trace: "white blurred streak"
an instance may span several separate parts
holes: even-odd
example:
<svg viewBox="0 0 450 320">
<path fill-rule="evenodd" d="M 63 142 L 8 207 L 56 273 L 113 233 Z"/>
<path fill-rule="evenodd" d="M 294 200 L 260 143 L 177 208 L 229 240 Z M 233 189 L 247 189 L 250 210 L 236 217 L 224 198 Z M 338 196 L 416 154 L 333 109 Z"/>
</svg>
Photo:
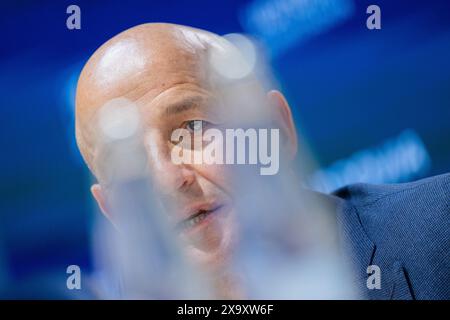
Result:
<svg viewBox="0 0 450 320">
<path fill-rule="evenodd" d="M 194 269 L 186 262 L 176 241 L 177 237 L 174 229 L 169 227 L 167 216 L 162 210 L 148 174 L 146 149 L 143 143 L 142 132 L 136 105 L 123 100 L 109 102 L 100 113 L 99 128 L 103 135 L 102 144 L 102 152 L 107 153 L 108 158 L 103 164 L 107 182 L 105 187 L 113 221 L 117 229 L 110 239 L 105 239 L 105 250 L 114 250 L 109 257 L 113 263 L 112 269 L 119 269 L 121 280 L 120 287 L 120 297 L 126 299 L 194 299 L 205 298 L 209 296 L 205 279 L 200 279 Z"/>
<path fill-rule="evenodd" d="M 240 229 L 238 246 L 233 267 L 238 274 L 242 275 L 245 291 L 250 299 L 347 299 L 357 297 L 350 280 L 350 271 L 344 263 L 347 259 L 340 251 L 335 210 L 323 197 L 301 188 L 302 182 L 300 178 L 311 170 L 312 158 L 305 145 L 299 145 L 299 154 L 305 165 L 301 167 L 295 166 L 286 148 L 280 148 L 280 172 L 271 176 L 261 176 L 258 168 L 247 164 L 234 166 L 232 174 L 235 179 L 235 188 L 238 225 Z M 271 76 L 254 70 L 243 80 L 221 86 L 219 90 L 228 115 L 228 126 L 232 128 L 255 128 L 262 129 L 279 128 L 280 132 L 284 132 L 283 124 L 277 123 L 275 108 L 268 100 L 265 87 L 270 87 Z M 280 144 L 286 146 L 286 137 L 283 133 Z M 256 57 L 255 61 L 265 61 L 260 57 Z M 266 73 L 269 68 L 262 66 Z M 247 156 L 250 149 L 247 145 Z"/>
<path fill-rule="evenodd" d="M 241 24 L 246 31 L 256 36 L 266 44 L 272 56 L 274 57 L 284 52 L 293 46 L 303 43 L 312 37 L 316 36 L 343 22 L 351 16 L 355 11 L 355 5 L 353 0 L 253 0 L 245 7 L 240 16 Z"/>
<path fill-rule="evenodd" d="M 127 138 L 137 133 L 139 122 L 139 114 L 136 106 L 125 98 L 116 98 L 106 103 L 99 111 L 99 127 L 107 139 L 116 140 Z"/>
<path fill-rule="evenodd" d="M 343 262 L 346 258 L 339 251 L 336 215 L 332 206 L 321 197 L 301 188 L 303 175 L 310 170 L 312 158 L 304 144 L 298 147 L 303 166 L 297 168 L 285 148 L 280 147 L 280 172 L 271 176 L 261 176 L 258 165 L 232 165 L 228 172 L 235 178 L 234 191 L 239 233 L 238 245 L 230 267 L 243 281 L 242 285 L 247 298 L 254 299 L 341 299 L 356 298 L 355 292 L 349 281 L 349 271 Z M 147 168 L 147 152 L 144 144 L 136 106 L 124 99 L 109 102 L 100 113 L 99 123 L 103 152 L 109 156 L 103 164 L 108 180 L 109 197 L 113 210 L 113 219 L 119 230 L 113 239 L 105 239 L 114 244 L 113 259 L 121 271 L 122 279 L 122 297 L 127 298 L 210 298 L 209 282 L 204 273 L 200 276 L 184 258 L 174 230 L 169 227 L 166 214 L 162 211 Z M 212 85 L 221 105 L 223 126 L 229 128 L 280 129 L 280 146 L 286 145 L 284 129 L 275 116 L 276 108 L 268 102 L 267 89 L 274 87 L 268 68 L 252 41 L 240 35 L 231 35 L 213 48 L 206 67 L 213 70 Z"/>
<path fill-rule="evenodd" d="M 239 179 L 238 217 L 241 228 L 239 249 L 236 258 L 236 269 L 245 275 L 249 297 L 259 299 L 347 299 L 357 297 L 351 284 L 349 271 L 344 263 L 345 257 L 340 255 L 338 243 L 338 233 L 333 208 L 328 206 L 320 197 L 298 187 L 300 183 L 292 172 L 281 172 L 275 176 L 258 176 L 253 172 L 238 169 Z"/>
<path fill-rule="evenodd" d="M 228 121 L 239 122 L 246 126 L 252 122 L 258 122 L 268 118 L 265 93 L 270 86 L 271 79 L 262 55 L 257 53 L 263 49 L 260 45 L 252 39 L 245 35 L 234 33 L 223 36 L 217 43 L 212 43 L 212 47 L 209 52 L 208 65 L 204 66 L 211 71 L 211 81 L 222 101 L 224 113 L 222 116 Z"/>
<path fill-rule="evenodd" d="M 230 80 L 242 79 L 250 75 L 254 71 L 256 64 L 256 49 L 253 43 L 246 37 L 240 34 L 228 34 L 223 37 L 230 42 L 223 42 L 222 46 L 218 45 L 211 50 L 210 61 L 212 68 L 220 75 Z M 230 46 L 231 42 L 234 46 Z"/>
<path fill-rule="evenodd" d="M 323 192 L 332 192 L 343 186 L 356 183 L 370 183 L 374 184 L 395 183 L 413 180 L 425 174 L 430 166 L 431 158 L 423 141 L 417 133 L 411 129 L 407 129 L 395 137 L 389 139 L 382 144 L 371 148 L 360 150 L 353 154 L 348 158 L 339 160 L 331 164 L 329 167 L 318 170 L 308 179 L 308 184 L 315 190 Z"/>
</svg>

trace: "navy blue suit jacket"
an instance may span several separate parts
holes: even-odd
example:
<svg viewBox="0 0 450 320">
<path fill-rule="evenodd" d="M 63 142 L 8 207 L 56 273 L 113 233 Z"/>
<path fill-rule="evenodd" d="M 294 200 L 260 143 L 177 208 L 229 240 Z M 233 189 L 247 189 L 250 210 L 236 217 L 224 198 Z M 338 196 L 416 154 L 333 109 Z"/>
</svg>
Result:
<svg viewBox="0 0 450 320">
<path fill-rule="evenodd" d="M 338 220 L 342 239 L 353 255 L 357 286 L 366 298 L 373 299 L 450 299 L 450 173 L 410 183 L 387 185 L 356 184 L 339 189 L 332 195 L 338 206 Z M 368 276 L 367 269 L 368 265 L 377 265 L 381 271 L 381 289 L 368 289 L 366 284 Z"/>
</svg>

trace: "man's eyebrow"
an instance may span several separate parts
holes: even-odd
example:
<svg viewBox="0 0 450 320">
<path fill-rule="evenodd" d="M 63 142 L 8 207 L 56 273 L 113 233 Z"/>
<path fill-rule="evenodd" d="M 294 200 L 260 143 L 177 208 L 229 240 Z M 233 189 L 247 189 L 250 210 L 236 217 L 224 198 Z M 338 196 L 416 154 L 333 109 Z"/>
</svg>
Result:
<svg viewBox="0 0 450 320">
<path fill-rule="evenodd" d="M 168 116 L 176 114 L 191 110 L 200 108 L 203 103 L 205 102 L 205 98 L 197 96 L 196 97 L 192 97 L 186 98 L 176 102 L 168 104 L 165 108 L 164 114 Z"/>
</svg>

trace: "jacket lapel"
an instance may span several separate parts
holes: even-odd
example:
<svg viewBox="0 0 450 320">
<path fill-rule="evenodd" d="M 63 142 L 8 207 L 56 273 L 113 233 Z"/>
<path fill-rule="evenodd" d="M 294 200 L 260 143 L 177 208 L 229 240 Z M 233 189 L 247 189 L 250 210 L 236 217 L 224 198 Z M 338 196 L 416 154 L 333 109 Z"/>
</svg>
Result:
<svg viewBox="0 0 450 320">
<path fill-rule="evenodd" d="M 367 280 L 368 276 L 367 271 L 367 267 L 372 264 L 373 257 L 375 253 L 376 247 L 374 243 L 367 236 L 361 223 L 358 212 L 352 205 L 345 201 L 341 201 L 337 207 L 337 218 L 341 236 L 341 243 L 344 250 L 351 258 L 353 263 L 353 269 L 356 274 L 355 276 L 356 286 L 360 292 L 364 293 L 367 292 Z"/>
<path fill-rule="evenodd" d="M 393 300 L 413 300 L 414 298 L 410 289 L 410 287 L 404 268 L 400 262 L 396 261 L 393 266 L 393 273 L 392 275 L 393 279 L 391 288 L 390 299 Z"/>
</svg>

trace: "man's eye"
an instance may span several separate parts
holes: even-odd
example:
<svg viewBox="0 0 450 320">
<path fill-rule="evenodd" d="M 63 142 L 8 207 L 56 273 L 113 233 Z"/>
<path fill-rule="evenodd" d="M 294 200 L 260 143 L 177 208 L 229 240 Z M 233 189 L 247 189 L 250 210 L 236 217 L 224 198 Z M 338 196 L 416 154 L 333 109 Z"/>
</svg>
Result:
<svg viewBox="0 0 450 320">
<path fill-rule="evenodd" d="M 207 121 L 199 120 L 191 120 L 186 123 L 186 128 L 191 131 L 193 132 L 200 131 L 204 128 L 208 126 L 208 122 Z"/>
</svg>

